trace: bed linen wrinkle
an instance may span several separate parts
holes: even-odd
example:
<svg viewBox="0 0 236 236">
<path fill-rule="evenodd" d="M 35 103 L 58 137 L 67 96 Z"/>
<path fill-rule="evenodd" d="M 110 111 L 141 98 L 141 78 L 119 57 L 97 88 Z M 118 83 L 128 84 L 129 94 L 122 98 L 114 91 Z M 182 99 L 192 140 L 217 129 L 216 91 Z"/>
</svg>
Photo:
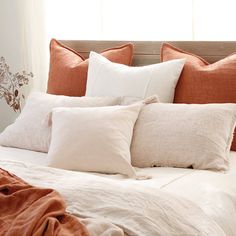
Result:
<svg viewBox="0 0 236 236">
<path fill-rule="evenodd" d="M 8 170 L 33 185 L 45 188 L 49 187 L 55 189 L 62 195 L 66 202 L 67 206 L 67 211 L 82 218 L 100 219 L 105 222 L 120 228 L 128 235 L 146 236 L 181 235 L 185 234 L 194 235 L 208 235 L 221 236 L 225 235 L 221 228 L 195 204 L 183 197 L 179 197 L 165 191 L 156 189 L 152 187 L 143 188 L 139 183 L 144 182 L 149 180 L 139 181 L 128 179 L 119 180 L 101 177 L 96 175 L 85 173 L 68 171 L 46 167 L 42 167 L 30 164 L 26 165 L 15 162 L 13 166 L 12 162 L 1 160 L 0 166 Z"/>
<path fill-rule="evenodd" d="M 195 171 L 193 170 L 190 171 L 179 176 L 172 180 L 171 180 L 167 183 L 161 186 L 160 189 L 164 189 L 165 188 L 169 185 L 172 184 L 177 181 L 193 173 Z"/>
<path fill-rule="evenodd" d="M 11 173 L 1 168 L 0 169 L 0 235 L 9 236 L 19 235 L 30 236 L 34 235 L 35 236 L 45 235 L 50 236 L 66 236 L 89 236 L 88 232 L 84 225 L 75 217 L 65 212 L 65 204 L 62 198 L 55 190 L 35 187 L 30 185 Z"/>
<path fill-rule="evenodd" d="M 231 152 L 229 160 L 229 169 L 225 174 L 211 171 L 203 171 L 179 168 L 167 168 L 163 167 L 159 168 L 146 168 L 142 169 L 136 168 L 137 173 L 141 175 L 147 175 L 152 176 L 152 179 L 141 181 L 130 180 L 121 175 L 109 175 L 90 173 L 83 173 L 83 177 L 79 171 L 80 181 L 83 182 L 83 178 L 87 178 L 87 175 L 91 177 L 90 182 L 94 182 L 94 178 L 99 178 L 101 181 L 106 183 L 107 179 L 117 180 L 116 183 L 135 192 L 134 185 L 139 187 L 141 191 L 148 191 L 152 194 L 160 189 L 173 195 L 182 197 L 191 201 L 203 210 L 205 214 L 217 223 L 223 230 L 226 236 L 236 236 L 236 187 L 235 183 L 236 175 L 236 152 Z M 23 168 L 34 164 L 35 173 L 33 175 L 34 182 L 42 181 L 42 174 L 39 174 L 41 166 L 45 166 L 47 160 L 46 155 L 47 154 L 12 148 L 2 147 L 0 145 L 0 161 L 8 161 L 9 170 L 14 166 L 20 166 Z M 117 232 L 113 235 L 121 236 L 125 235 L 123 231 L 106 219 L 102 218 L 94 219 L 89 218 L 87 219 L 83 219 L 86 223 L 86 227 L 89 227 L 95 236 L 104 236 L 111 235 L 107 232 Z M 46 168 L 48 175 L 53 176 L 52 178 L 47 178 L 47 184 L 52 187 L 55 182 L 55 178 L 59 183 L 63 183 L 67 181 L 63 176 L 53 169 Z M 29 180 L 32 174 L 25 172 L 24 174 Z M 74 173 L 70 176 L 75 182 L 77 178 Z M 67 187 L 66 195 L 74 188 Z M 102 233 L 104 230 L 104 235 Z"/>
</svg>

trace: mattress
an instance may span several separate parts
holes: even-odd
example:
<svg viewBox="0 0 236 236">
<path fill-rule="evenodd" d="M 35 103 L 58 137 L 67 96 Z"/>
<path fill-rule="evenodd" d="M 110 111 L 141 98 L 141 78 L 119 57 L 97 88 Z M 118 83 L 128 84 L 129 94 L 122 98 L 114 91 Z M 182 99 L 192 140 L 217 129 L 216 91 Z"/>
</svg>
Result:
<svg viewBox="0 0 236 236">
<path fill-rule="evenodd" d="M 236 235 L 236 186 L 235 182 L 236 178 L 236 152 L 231 152 L 230 157 L 230 166 L 229 171 L 222 173 L 210 171 L 188 169 L 176 168 L 148 168 L 142 169 L 136 168 L 137 172 L 143 175 L 147 175 L 151 177 L 151 179 L 140 181 L 132 179 L 128 179 L 121 175 L 106 175 L 90 173 L 90 175 L 98 175 L 106 179 L 113 179 L 122 182 L 122 186 L 130 187 L 136 185 L 152 191 L 163 190 L 169 193 L 180 196 L 192 202 L 200 207 L 204 212 L 207 215 L 217 223 L 222 228 L 226 235 L 230 236 Z M 22 163 L 43 166 L 47 166 L 47 154 L 12 148 L 0 147 L 0 161 L 9 161 L 13 163 L 21 162 Z"/>
</svg>

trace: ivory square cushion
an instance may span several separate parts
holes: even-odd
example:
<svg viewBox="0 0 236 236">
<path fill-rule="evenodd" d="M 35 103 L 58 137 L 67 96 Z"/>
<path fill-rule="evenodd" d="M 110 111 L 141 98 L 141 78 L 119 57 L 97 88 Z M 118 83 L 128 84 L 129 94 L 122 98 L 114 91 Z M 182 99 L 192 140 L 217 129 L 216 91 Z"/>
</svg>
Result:
<svg viewBox="0 0 236 236">
<path fill-rule="evenodd" d="M 131 149 L 132 165 L 139 167 L 150 167 L 154 166 L 171 167 L 180 167 L 184 168 L 191 167 L 195 169 L 202 169 L 224 171 L 228 169 L 228 158 L 230 151 L 230 147 L 236 122 L 236 104 L 211 104 L 199 105 L 177 104 L 167 104 L 155 103 L 143 107 L 140 113 L 134 129 L 133 139 Z"/>
<path fill-rule="evenodd" d="M 141 104 L 134 104 L 136 105 L 124 106 L 119 106 L 92 108 L 57 108 L 53 109 L 52 118 L 52 139 L 48 155 L 49 161 L 49 166 L 63 169 L 83 171 L 89 171 L 105 173 L 118 173 L 126 175 L 130 177 L 134 177 L 135 173 L 130 163 L 130 146 L 133 132 L 133 128 L 141 107 Z"/>
<path fill-rule="evenodd" d="M 74 50 L 62 44 L 56 40 L 52 38 L 50 45 L 50 65 L 49 72 L 48 85 L 47 92 L 51 94 L 63 95 L 72 96 L 83 96 L 85 95 L 87 79 L 88 64 L 88 60 Z M 129 65 L 132 63 L 133 51 L 133 44 L 126 44 L 121 46 L 108 49 L 100 53 L 109 60 L 118 63 Z"/>
<path fill-rule="evenodd" d="M 83 107 L 106 106 L 110 106 L 120 104 L 120 98 L 112 98 L 104 97 L 100 98 L 92 97 L 72 97 L 53 95 L 48 94 L 44 93 L 36 93 L 31 94 L 28 98 L 25 106 L 22 112 L 19 116 L 14 123 L 7 127 L 0 135 L 0 145 L 14 147 L 36 151 L 44 152 L 48 152 L 50 142 L 51 130 L 48 123 L 49 115 L 54 107 Z"/>
<path fill-rule="evenodd" d="M 87 87 L 86 92 L 86 96 L 122 96 L 135 97 L 143 99 L 153 95 L 157 94 L 161 102 L 173 102 L 174 93 L 177 82 L 185 61 L 184 59 L 170 61 L 168 62 L 138 67 L 132 67 L 111 62 L 102 56 L 92 51 L 90 54 Z"/>
<path fill-rule="evenodd" d="M 212 103 L 236 103 L 236 54 L 229 55 L 229 56 L 212 64 L 210 64 L 202 58 L 196 55 L 186 52 L 171 45 L 165 43 L 162 47 L 161 52 L 161 60 L 164 61 L 169 61 L 169 60 L 185 58 L 186 62 L 176 88 L 174 102 L 177 103 L 193 103 L 197 104 Z M 235 137 L 232 144 L 231 149 L 232 150 L 236 151 L 236 137 Z"/>
</svg>

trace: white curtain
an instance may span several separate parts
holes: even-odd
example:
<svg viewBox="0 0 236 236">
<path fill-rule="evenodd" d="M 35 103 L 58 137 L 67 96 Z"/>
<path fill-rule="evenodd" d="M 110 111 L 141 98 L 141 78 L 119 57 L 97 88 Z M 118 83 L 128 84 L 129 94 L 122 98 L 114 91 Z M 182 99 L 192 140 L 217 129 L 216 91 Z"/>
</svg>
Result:
<svg viewBox="0 0 236 236">
<path fill-rule="evenodd" d="M 0 132 L 8 125 L 13 122 L 20 112 L 25 100 L 30 91 L 35 90 L 45 91 L 47 78 L 47 70 L 46 68 L 48 64 L 46 56 L 48 52 L 46 44 L 44 21 L 45 17 L 44 16 L 45 8 L 42 0 L 0 0 L 0 28 L 1 32 L 0 43 Z"/>
<path fill-rule="evenodd" d="M 46 26 L 45 17 L 45 5 L 43 4 L 47 1 L 41 0 L 16 0 L 17 9 L 19 14 L 19 25 L 20 33 L 19 38 L 21 41 L 21 53 L 23 57 L 22 67 L 26 68 L 30 68 L 34 75 L 30 89 L 33 90 L 45 91 L 46 89 L 47 72 L 48 66 L 48 45 L 46 37 L 46 31 L 45 24 Z"/>
<path fill-rule="evenodd" d="M 236 0 L 85 0 L 48 0 L 45 4 L 47 35 L 48 38 L 53 37 L 61 39 L 83 39 L 126 40 L 236 40 L 236 26 L 235 28 L 236 16 L 235 12 L 236 6 Z"/>
</svg>

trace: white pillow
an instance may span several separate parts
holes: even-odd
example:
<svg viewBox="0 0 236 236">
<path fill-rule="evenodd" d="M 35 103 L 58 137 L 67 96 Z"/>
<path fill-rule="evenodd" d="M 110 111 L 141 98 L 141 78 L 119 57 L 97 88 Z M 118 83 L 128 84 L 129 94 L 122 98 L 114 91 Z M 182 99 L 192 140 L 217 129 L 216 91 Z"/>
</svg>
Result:
<svg viewBox="0 0 236 236">
<path fill-rule="evenodd" d="M 1 133 L 0 138 L 0 145 L 32 150 L 35 151 L 48 152 L 50 140 L 51 129 L 48 124 L 48 116 L 52 109 L 52 108 L 65 106 L 68 107 L 88 107 L 105 106 L 116 105 L 120 103 L 120 98 L 111 98 L 105 97 L 101 98 L 79 97 L 72 97 L 53 95 L 42 93 L 32 93 L 27 100 L 26 104 L 22 112 L 13 124 L 9 126 Z"/>
<path fill-rule="evenodd" d="M 49 161 L 49 166 L 63 169 L 83 171 L 89 171 L 107 173 L 118 173 L 126 175 L 130 177 L 134 177 L 135 173 L 130 163 L 130 146 L 133 132 L 133 128 L 141 107 L 141 103 L 133 105 L 127 106 L 99 107 L 100 108 L 57 108 L 53 109 L 52 118 L 52 136 L 51 143 L 48 155 Z"/>
<path fill-rule="evenodd" d="M 234 129 L 236 122 L 236 104 L 215 104 L 197 105 L 175 104 L 161 104 L 155 103 L 143 107 L 135 126 L 131 149 L 132 165 L 139 167 L 150 167 L 154 166 L 175 167 L 192 167 L 196 169 L 206 169 L 223 171 L 228 169 L 228 160 Z"/>
<path fill-rule="evenodd" d="M 94 52 L 90 53 L 87 85 L 86 96 L 115 96 L 113 97 L 122 96 L 137 97 L 143 99 L 155 94 L 157 94 L 161 102 L 173 102 L 175 88 L 186 59 L 173 60 L 157 64 L 139 67 L 130 67 L 125 65 L 114 63 L 110 61 L 101 55 Z"/>
</svg>

